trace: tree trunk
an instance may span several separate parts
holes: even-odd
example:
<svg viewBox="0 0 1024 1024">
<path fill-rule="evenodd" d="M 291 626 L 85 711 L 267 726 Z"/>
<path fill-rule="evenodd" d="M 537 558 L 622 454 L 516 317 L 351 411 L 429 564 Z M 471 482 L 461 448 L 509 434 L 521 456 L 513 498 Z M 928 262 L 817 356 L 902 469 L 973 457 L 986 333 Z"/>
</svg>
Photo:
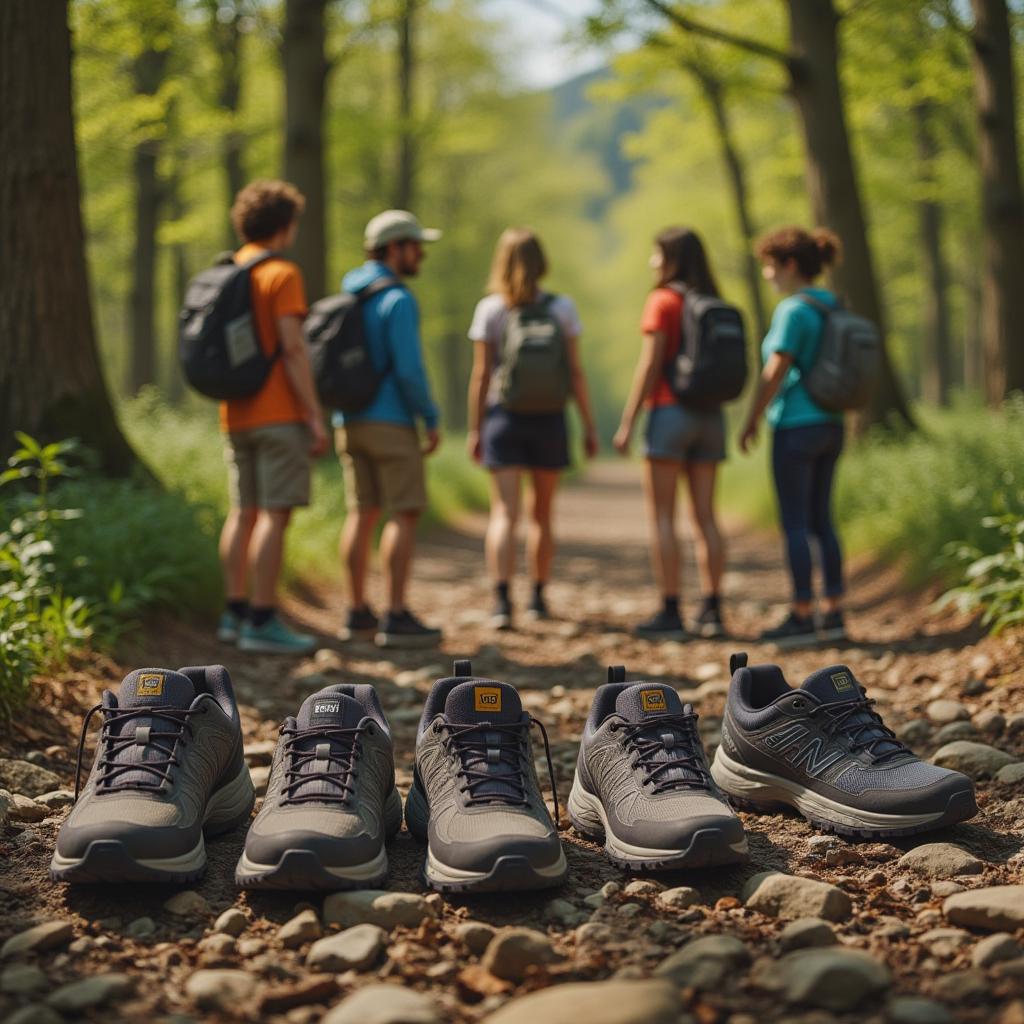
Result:
<svg viewBox="0 0 1024 1024">
<path fill-rule="evenodd" d="M 187 170 L 183 147 L 179 146 L 176 151 L 174 171 L 167 184 L 167 199 L 172 218 L 176 221 L 180 221 L 184 218 L 186 210 L 182 195 L 182 182 L 186 176 Z M 177 352 L 177 338 L 173 338 L 164 378 L 166 382 L 164 389 L 167 400 L 172 404 L 179 404 L 185 397 L 185 382 Z M 173 293 L 178 304 L 183 301 L 189 278 L 186 246 L 181 242 L 176 242 L 172 248 Z"/>
<path fill-rule="evenodd" d="M 931 102 L 921 101 L 913 107 L 917 154 L 920 166 L 920 184 L 927 193 L 918 202 L 922 255 L 926 280 L 926 295 L 922 328 L 922 397 L 930 403 L 942 406 L 948 405 L 951 379 L 951 342 L 947 291 L 948 275 L 942 250 L 943 208 L 934 197 L 936 187 L 934 165 L 939 152 L 933 126 L 934 109 Z"/>
<path fill-rule="evenodd" d="M 415 163 L 416 151 L 415 126 L 413 120 L 413 98 L 415 63 L 414 38 L 415 25 L 414 20 L 416 0 L 399 0 L 397 66 L 399 135 L 394 200 L 394 207 L 409 210 L 415 203 Z"/>
<path fill-rule="evenodd" d="M 98 359 L 86 269 L 71 99 L 71 49 L 66 0 L 38 0 L 34 3 L 0 3 L 0 92 L 5 98 L 5 111 L 0 123 L 0 250 L 4 255 L 4 272 L 0 277 L 0 329 L 5 357 L 0 361 L 0 454 L 14 449 L 13 431 L 22 430 L 46 442 L 75 435 L 98 453 L 102 470 L 111 475 L 128 475 L 137 459 L 119 429 Z"/>
<path fill-rule="evenodd" d="M 304 273 L 307 292 L 313 300 L 325 294 L 326 270 L 326 208 L 323 127 L 326 81 L 330 66 L 325 56 L 325 13 L 328 0 L 286 0 L 282 55 L 285 81 L 285 135 L 284 174 L 305 196 L 306 204 L 293 254 Z"/>
<path fill-rule="evenodd" d="M 222 138 L 220 146 L 225 177 L 226 200 L 225 209 L 230 209 L 235 197 L 245 183 L 244 158 L 244 137 L 235 124 L 239 108 L 242 83 L 241 40 L 240 21 L 243 13 L 238 0 L 226 5 L 222 0 L 207 0 L 211 34 L 217 61 L 217 101 L 221 110 L 230 116 L 231 125 Z M 233 249 L 237 243 L 231 223 L 225 223 L 226 246 Z"/>
<path fill-rule="evenodd" d="M 1024 211 L 1017 137 L 1015 83 L 1008 12 L 1005 0 L 971 0 L 975 23 L 972 31 L 975 95 L 978 123 L 984 233 L 981 314 L 986 399 L 995 405 L 1011 391 L 1024 388 Z"/>
<path fill-rule="evenodd" d="M 833 275 L 837 287 L 857 312 L 875 322 L 885 339 L 884 315 L 868 242 L 866 220 L 859 192 L 847 128 L 838 64 L 837 17 L 832 0 L 788 0 L 793 58 L 789 64 L 792 93 L 799 112 L 805 141 L 807 185 L 815 220 L 835 231 L 844 245 L 844 259 Z M 908 406 L 883 345 L 883 366 L 870 406 L 859 418 L 859 427 L 896 421 L 913 425 Z"/>
</svg>

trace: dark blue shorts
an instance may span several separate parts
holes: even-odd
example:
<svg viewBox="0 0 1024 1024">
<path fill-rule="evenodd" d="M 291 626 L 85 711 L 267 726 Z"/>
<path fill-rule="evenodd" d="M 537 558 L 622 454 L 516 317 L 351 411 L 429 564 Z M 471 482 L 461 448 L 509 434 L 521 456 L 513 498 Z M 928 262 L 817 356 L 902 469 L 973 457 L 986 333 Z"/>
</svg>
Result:
<svg viewBox="0 0 1024 1024">
<path fill-rule="evenodd" d="M 481 431 L 482 460 L 488 469 L 517 468 L 561 470 L 570 465 L 565 412 L 534 414 L 511 413 L 498 405 L 487 409 Z"/>
</svg>

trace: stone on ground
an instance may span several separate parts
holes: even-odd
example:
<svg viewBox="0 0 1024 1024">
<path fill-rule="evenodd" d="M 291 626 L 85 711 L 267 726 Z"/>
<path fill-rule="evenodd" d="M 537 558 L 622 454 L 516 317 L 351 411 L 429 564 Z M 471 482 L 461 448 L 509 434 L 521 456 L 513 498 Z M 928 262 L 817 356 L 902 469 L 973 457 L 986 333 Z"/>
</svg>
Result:
<svg viewBox="0 0 1024 1024">
<path fill-rule="evenodd" d="M 318 940 L 311 946 L 306 959 L 306 965 L 318 971 L 331 972 L 342 972 L 348 970 L 362 971 L 374 966 L 379 959 L 385 945 L 387 934 L 379 925 L 361 924 Z"/>
<path fill-rule="evenodd" d="M 679 997 L 675 987 L 667 981 L 645 981 L 612 980 L 586 983 L 572 983 L 553 986 L 512 1001 L 484 1019 L 484 1024 L 565 1024 L 570 1021 L 579 1020 L 591 1024 L 674 1024 L 681 1018 Z"/>
<path fill-rule="evenodd" d="M 12 799 L 12 803 L 9 809 L 9 817 L 15 820 L 27 822 L 38 822 L 49 816 L 50 812 L 48 808 L 31 798 L 20 793 L 14 793 Z"/>
<path fill-rule="evenodd" d="M 1005 933 L 996 933 L 982 939 L 976 944 L 971 953 L 971 963 L 977 967 L 986 967 L 998 962 L 1016 959 L 1022 955 L 1021 948 L 1012 935 Z"/>
<path fill-rule="evenodd" d="M 211 913 L 211 909 L 206 899 L 200 894 L 193 890 L 185 890 L 174 895 L 163 904 L 164 909 L 174 915 L 183 917 L 200 916 L 206 916 Z"/>
<path fill-rule="evenodd" d="M 950 699 L 938 699 L 930 702 L 926 709 L 926 714 L 931 721 L 940 724 L 947 724 L 955 722 L 968 720 L 970 716 L 968 710 L 961 702 Z"/>
<path fill-rule="evenodd" d="M 995 777 L 997 781 L 1001 783 L 1017 785 L 1024 782 L 1024 763 L 1016 763 L 1007 765 L 998 770 Z"/>
<path fill-rule="evenodd" d="M 97 1007 L 117 998 L 121 998 L 133 989 L 136 980 L 130 976 L 120 972 L 88 977 L 60 986 L 46 999 L 49 1005 L 66 1014 L 77 1013 L 93 1007 Z"/>
<path fill-rule="evenodd" d="M 750 963 L 750 954 L 745 945 L 737 938 L 727 935 L 712 935 L 694 939 L 660 963 L 655 969 L 655 975 L 669 979 L 679 987 L 691 987 L 703 990 L 712 989 L 719 985 L 726 975 Z"/>
<path fill-rule="evenodd" d="M 754 875 L 744 886 L 743 895 L 746 907 L 769 916 L 784 918 L 818 917 L 831 921 L 842 921 L 849 917 L 852 911 L 852 906 L 849 896 L 842 890 L 826 882 L 770 871 Z"/>
<path fill-rule="evenodd" d="M 943 911 L 948 920 L 959 926 L 990 931 L 1014 931 L 1024 926 L 1024 885 L 990 887 L 966 891 L 947 898 L 943 905 Z"/>
<path fill-rule="evenodd" d="M 942 746 L 931 759 L 936 765 L 961 772 L 976 780 L 994 776 L 1002 767 L 1017 762 L 1017 758 L 1003 751 L 986 744 L 965 740 L 960 740 Z"/>
<path fill-rule="evenodd" d="M 360 989 L 347 997 L 322 1018 L 321 1024 L 442 1024 L 443 1018 L 435 1003 L 428 997 L 416 991 L 396 985 L 374 984 Z"/>
<path fill-rule="evenodd" d="M 838 940 L 830 924 L 820 918 L 812 917 L 805 917 L 793 921 L 786 925 L 780 934 L 779 939 L 782 950 L 786 952 L 798 949 L 823 947 L 836 944 Z"/>
<path fill-rule="evenodd" d="M 256 988 L 256 976 L 246 971 L 233 969 L 203 969 L 195 972 L 189 977 L 185 985 L 186 993 L 200 1009 L 218 1010 L 237 1009 L 237 1004 L 249 998 Z"/>
<path fill-rule="evenodd" d="M 53 1009 L 43 1004 L 28 1004 L 4 1018 L 4 1024 L 64 1024 L 64 1018 Z"/>
<path fill-rule="evenodd" d="M 664 890 L 657 895 L 655 902 L 660 907 L 668 909 L 685 909 L 701 901 L 700 891 L 690 887 L 680 886 Z"/>
<path fill-rule="evenodd" d="M 887 989 L 891 982 L 890 972 L 884 964 L 864 951 L 844 948 L 827 948 L 796 951 L 787 955 L 778 963 L 783 997 L 788 1003 L 810 1005 L 818 1008 L 836 1011 L 851 1010 L 873 995 Z"/>
<path fill-rule="evenodd" d="M 24 760 L 0 758 L 0 788 L 8 791 L 13 794 L 23 794 L 32 798 L 59 789 L 62 781 L 54 772 Z"/>
<path fill-rule="evenodd" d="M 246 916 L 240 909 L 232 907 L 220 914 L 213 926 L 213 931 L 236 937 L 242 934 L 248 926 L 248 920 Z"/>
<path fill-rule="evenodd" d="M 515 982 L 522 981 L 531 966 L 544 965 L 560 960 L 561 956 L 556 952 L 547 936 L 536 930 L 520 927 L 514 927 L 499 930 L 488 946 L 481 964 L 496 977 Z"/>
<path fill-rule="evenodd" d="M 492 926 L 485 923 L 470 920 L 460 923 L 455 930 L 455 937 L 465 945 L 470 952 L 475 955 L 482 955 L 494 936 L 495 930 Z"/>
<path fill-rule="evenodd" d="M 435 917 L 435 911 L 423 896 L 410 893 L 362 890 L 358 891 L 333 893 L 324 900 L 323 917 L 325 924 L 337 924 L 344 928 L 363 923 L 374 924 L 389 930 L 397 926 L 416 927 L 425 919 Z"/>
<path fill-rule="evenodd" d="M 949 1010 L 940 1003 L 924 998 L 912 997 L 897 997 L 890 1001 L 886 1008 L 886 1021 L 890 1024 L 952 1024 L 953 1017 Z"/>
<path fill-rule="evenodd" d="M 7 994 L 24 995 L 46 988 L 49 983 L 46 975 L 38 966 L 26 964 L 12 964 L 6 968 L 0 976 L 0 991 Z"/>
<path fill-rule="evenodd" d="M 296 948 L 306 943 L 319 938 L 322 934 L 322 927 L 315 911 L 311 909 L 305 909 L 278 928 L 277 937 L 285 948 Z"/>
<path fill-rule="evenodd" d="M 125 930 L 125 934 L 129 937 L 135 939 L 143 939 L 152 936 L 156 931 L 156 923 L 149 917 L 140 917 L 129 923 Z"/>
<path fill-rule="evenodd" d="M 10 937 L 0 949 L 0 959 L 28 952 L 38 952 L 53 949 L 66 944 L 71 940 L 73 933 L 72 923 L 66 921 L 49 921 L 35 926 Z"/>
<path fill-rule="evenodd" d="M 929 878 L 938 879 L 946 879 L 959 875 L 978 874 L 983 871 L 984 865 L 979 859 L 960 847 L 953 844 L 940 842 L 921 845 L 905 853 L 898 861 L 898 866 Z"/>
</svg>

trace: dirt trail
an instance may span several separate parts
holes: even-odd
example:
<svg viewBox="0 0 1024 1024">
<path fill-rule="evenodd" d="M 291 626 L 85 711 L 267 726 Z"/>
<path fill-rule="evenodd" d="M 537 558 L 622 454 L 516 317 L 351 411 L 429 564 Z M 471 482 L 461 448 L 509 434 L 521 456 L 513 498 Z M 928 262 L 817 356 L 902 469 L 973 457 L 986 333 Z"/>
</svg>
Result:
<svg viewBox="0 0 1024 1024">
<path fill-rule="evenodd" d="M 228 1012 L 198 1011 L 182 991 L 196 966 L 239 967 L 258 979 L 255 992 L 237 1005 L 239 1015 L 261 1020 L 318 1021 L 324 1012 L 318 994 L 330 1005 L 366 982 L 395 979 L 434 997 L 443 1020 L 477 1020 L 507 998 L 555 981 L 645 977 L 672 951 L 697 934 L 726 932 L 744 939 L 754 959 L 778 956 L 782 922 L 745 909 L 739 900 L 744 879 L 767 868 L 824 878 L 851 894 L 855 913 L 835 929 L 842 942 L 874 952 L 894 973 L 891 994 L 930 993 L 962 1021 L 992 1020 L 994 1007 L 1024 994 L 1022 973 L 970 967 L 973 938 L 939 940 L 927 934 L 943 924 L 941 884 L 911 874 L 896 862 L 904 850 L 931 840 L 955 842 L 983 860 L 983 870 L 960 885 L 1006 884 L 1019 881 L 1024 805 L 1018 787 L 986 781 L 978 788 L 982 814 L 972 823 L 896 846 L 825 841 L 797 817 L 744 815 L 753 858 L 747 867 L 656 878 L 659 884 L 697 888 L 700 902 L 685 911 L 660 909 L 649 892 L 630 896 L 636 911 L 622 911 L 622 893 L 600 908 L 584 900 L 607 883 L 630 881 L 568 827 L 563 835 L 572 874 L 565 890 L 547 895 L 433 900 L 441 922 L 391 933 L 387 955 L 375 970 L 343 974 L 317 991 L 304 964 L 306 948 L 282 950 L 276 929 L 306 903 L 302 896 L 251 896 L 235 891 L 231 877 L 245 831 L 209 843 L 210 869 L 196 888 L 215 913 L 235 905 L 251 918 L 243 946 L 215 951 L 208 942 L 211 917 L 175 918 L 162 907 L 170 893 L 152 886 L 72 890 L 47 882 L 46 867 L 63 810 L 43 822 L 0 829 L 0 941 L 41 919 L 70 920 L 81 943 L 37 958 L 51 986 L 90 974 L 117 970 L 138 976 L 133 996 L 88 1012 L 97 1019 L 231 1019 Z M 632 678 L 668 680 L 694 701 L 709 748 L 717 741 L 731 650 L 745 649 L 756 662 L 779 657 L 751 639 L 775 616 L 788 591 L 777 536 L 730 527 L 730 571 L 725 582 L 728 641 L 653 644 L 631 638 L 627 628 L 654 607 L 638 466 L 600 463 L 559 497 L 557 579 L 548 592 L 557 620 L 497 635 L 485 625 L 491 597 L 482 562 L 483 516 L 431 535 L 421 546 L 413 595 L 414 610 L 446 629 L 441 651 L 384 654 L 369 644 L 342 645 L 330 640 L 344 609 L 336 586 L 290 599 L 289 614 L 324 637 L 318 656 L 300 662 L 246 656 L 220 646 L 194 625 L 166 619 L 125 642 L 116 665 L 93 667 L 50 684 L 20 730 L 0 739 L 0 755 L 22 757 L 33 751 L 73 789 L 74 743 L 81 713 L 126 667 L 224 661 L 232 672 L 249 741 L 276 739 L 277 723 L 318 686 L 353 678 L 377 684 L 395 734 L 400 788 L 409 786 L 415 727 L 424 694 L 455 657 L 470 657 L 478 673 L 509 681 L 521 689 L 526 707 L 549 727 L 563 804 L 590 698 L 608 663 L 625 664 Z M 993 709 L 1010 721 L 976 737 L 1024 759 L 1024 695 L 1017 680 L 1024 656 L 1016 638 L 982 639 L 974 626 L 950 614 L 937 619 L 927 612 L 929 595 L 902 593 L 896 569 L 863 563 L 851 574 L 849 645 L 788 654 L 781 661 L 792 683 L 824 664 L 846 662 L 869 690 L 894 729 L 920 719 L 913 744 L 925 756 L 937 750 L 939 724 L 928 721 L 927 705 L 940 695 L 958 701 L 979 726 Z M 754 1020 L 883 1020 L 878 996 L 848 1014 L 793 1009 L 781 1000 L 755 967 L 705 991 L 686 989 L 682 1003 L 700 1024 L 752 1024 Z M 546 932 L 564 961 L 535 971 L 519 987 L 496 982 L 453 936 L 456 925 L 470 919 L 496 926 L 526 924 Z M 422 848 L 403 831 L 390 848 L 390 889 L 418 892 Z M 609 928 L 601 945 L 587 945 L 574 930 L 590 917 Z M 41 996 L 5 994 L 0 984 L 0 1016 Z M 155 922 L 152 935 L 133 939 L 125 929 L 143 916 Z M 287 1014 L 266 997 L 269 990 L 297 993 Z M 684 588 L 692 611 L 698 589 L 691 559 Z M 516 597 L 524 604 L 527 584 L 521 580 Z"/>
</svg>

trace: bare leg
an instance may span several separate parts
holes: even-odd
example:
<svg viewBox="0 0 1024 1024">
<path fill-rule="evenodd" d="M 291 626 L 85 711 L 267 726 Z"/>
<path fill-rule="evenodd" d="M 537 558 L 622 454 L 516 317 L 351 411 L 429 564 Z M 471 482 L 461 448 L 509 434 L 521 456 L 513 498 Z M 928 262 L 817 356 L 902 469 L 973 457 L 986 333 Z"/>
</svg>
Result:
<svg viewBox="0 0 1024 1024">
<path fill-rule="evenodd" d="M 341 535 L 340 548 L 341 559 L 346 571 L 349 587 L 351 607 L 362 608 L 366 605 L 365 593 L 369 562 L 370 548 L 374 530 L 381 511 L 378 507 L 361 507 L 347 514 Z"/>
<path fill-rule="evenodd" d="M 260 509 L 249 547 L 249 572 L 252 583 L 252 605 L 258 608 L 269 608 L 275 606 L 283 556 L 285 534 L 291 515 L 291 509 Z"/>
<path fill-rule="evenodd" d="M 719 594 L 725 563 L 725 544 L 716 520 L 714 500 L 717 471 L 717 462 L 689 462 L 687 466 L 691 515 L 697 539 L 696 552 L 703 593 L 707 596 Z"/>
<path fill-rule="evenodd" d="M 531 472 L 532 488 L 530 506 L 530 520 L 528 536 L 528 561 L 532 582 L 544 584 L 549 581 L 554 553 L 554 542 L 552 524 L 552 514 L 554 497 L 561 474 L 559 470 L 536 470 Z"/>
<path fill-rule="evenodd" d="M 381 537 L 380 554 L 389 608 L 392 613 L 398 613 L 406 609 L 405 596 L 411 564 L 415 547 L 415 532 L 419 512 L 399 512 L 394 515 L 385 526 Z"/>
<path fill-rule="evenodd" d="M 516 541 L 515 534 L 520 508 L 520 491 L 521 471 L 517 469 L 500 469 L 491 472 L 491 511 L 485 541 L 485 550 L 488 569 L 494 583 L 508 583 L 514 574 L 516 557 Z"/>
<path fill-rule="evenodd" d="M 647 459 L 646 464 L 645 483 L 648 511 L 651 521 L 652 540 L 651 559 L 655 580 L 663 597 L 678 597 L 680 586 L 680 565 L 678 540 L 675 530 L 675 520 L 677 485 L 681 464 L 673 461 Z"/>
<path fill-rule="evenodd" d="M 248 553 L 250 542 L 257 517 L 257 509 L 253 507 L 231 508 L 228 514 L 221 532 L 219 550 L 223 576 L 225 594 L 228 601 L 243 601 L 247 599 Z"/>
</svg>

